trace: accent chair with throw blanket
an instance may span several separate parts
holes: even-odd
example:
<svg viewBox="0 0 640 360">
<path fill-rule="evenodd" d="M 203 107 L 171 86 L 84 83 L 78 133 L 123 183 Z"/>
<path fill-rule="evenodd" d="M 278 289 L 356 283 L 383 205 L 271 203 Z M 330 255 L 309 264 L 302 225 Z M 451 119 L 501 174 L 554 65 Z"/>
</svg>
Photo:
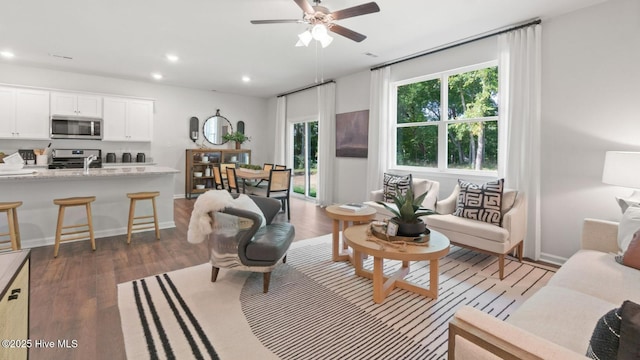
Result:
<svg viewBox="0 0 640 360">
<path fill-rule="evenodd" d="M 438 196 L 439 190 L 439 182 L 425 179 L 415 178 L 410 174 L 404 175 L 397 175 L 386 173 L 384 175 L 383 189 L 375 190 L 370 193 L 369 201 L 363 203 L 377 210 L 376 218 L 379 220 L 395 216 L 382 206 L 376 203 L 376 201 L 388 202 L 390 206 L 395 207 L 393 200 L 396 190 L 404 192 L 411 186 L 413 193 L 417 196 L 427 191 L 429 192 L 422 203 L 422 207 L 427 209 L 434 210 Z"/>
<path fill-rule="evenodd" d="M 428 228 L 445 234 L 453 244 L 480 252 L 498 256 L 499 262 L 499 279 L 504 279 L 504 263 L 505 255 L 517 249 L 519 260 L 522 261 L 523 240 L 526 232 L 526 198 L 522 192 L 503 189 L 503 178 L 480 185 L 473 184 L 462 180 L 456 186 L 452 194 L 447 198 L 437 202 L 435 209 L 438 214 L 424 217 Z"/>
<path fill-rule="evenodd" d="M 194 207 L 190 221 L 188 235 L 188 241 L 192 243 L 200 243 L 208 236 L 209 242 L 210 261 L 212 266 L 211 282 L 215 282 L 220 268 L 250 271 L 263 273 L 263 293 L 268 291 L 271 271 L 281 261 L 286 263 L 286 254 L 295 236 L 295 229 L 292 224 L 283 222 L 272 222 L 280 210 L 281 202 L 276 199 L 242 194 L 233 196 L 224 190 L 213 190 L 200 195 Z"/>
</svg>

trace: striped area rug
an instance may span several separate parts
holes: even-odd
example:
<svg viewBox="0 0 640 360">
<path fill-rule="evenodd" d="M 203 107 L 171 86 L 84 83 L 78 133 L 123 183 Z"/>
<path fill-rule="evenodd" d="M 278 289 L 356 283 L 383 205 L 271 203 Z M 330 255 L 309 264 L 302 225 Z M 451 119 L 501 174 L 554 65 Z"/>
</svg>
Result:
<svg viewBox="0 0 640 360">
<path fill-rule="evenodd" d="M 354 275 L 353 268 L 348 262 L 331 262 L 330 234 L 322 237 L 294 243 L 284 264 L 277 267 L 272 274 L 270 290 L 267 294 L 262 294 L 262 275 L 238 271 L 221 270 L 217 283 L 210 283 L 210 265 L 206 264 L 118 285 L 119 305 L 128 359 L 133 359 L 174 358 L 268 359 L 446 359 L 448 322 L 459 306 L 470 305 L 503 320 L 539 288 L 543 286 L 553 274 L 553 270 L 532 264 L 506 259 L 505 280 L 498 281 L 497 258 L 454 247 L 440 262 L 439 299 L 433 300 L 399 289 L 394 290 L 381 305 L 372 301 L 371 281 Z M 427 262 L 412 263 L 407 280 L 428 286 L 429 267 Z M 392 272 L 400 266 L 400 262 L 386 260 L 384 272 Z M 365 267 L 372 268 L 372 258 L 365 260 Z"/>
</svg>

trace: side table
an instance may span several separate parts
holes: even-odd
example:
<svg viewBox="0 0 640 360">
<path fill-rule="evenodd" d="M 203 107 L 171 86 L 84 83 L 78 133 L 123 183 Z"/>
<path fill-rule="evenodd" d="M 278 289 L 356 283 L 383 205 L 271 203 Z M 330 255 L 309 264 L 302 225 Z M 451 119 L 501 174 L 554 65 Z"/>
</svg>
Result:
<svg viewBox="0 0 640 360">
<path fill-rule="evenodd" d="M 332 259 L 334 262 L 341 261 L 345 261 L 349 260 L 349 253 L 347 250 L 347 244 L 343 241 L 342 248 L 339 243 L 341 226 L 340 223 L 342 220 L 342 231 L 344 232 L 349 226 L 349 221 L 353 224 L 359 224 L 371 221 L 375 217 L 376 211 L 373 207 L 368 207 L 357 212 L 350 211 L 340 208 L 340 205 L 330 205 L 325 209 L 327 216 L 333 220 L 333 229 L 332 233 L 333 237 L 332 246 Z"/>
</svg>

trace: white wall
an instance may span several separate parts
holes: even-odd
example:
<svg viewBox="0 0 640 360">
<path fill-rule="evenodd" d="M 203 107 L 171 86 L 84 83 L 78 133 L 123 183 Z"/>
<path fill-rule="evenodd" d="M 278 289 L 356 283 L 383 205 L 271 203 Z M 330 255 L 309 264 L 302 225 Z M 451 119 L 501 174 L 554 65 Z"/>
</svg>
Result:
<svg viewBox="0 0 640 360">
<path fill-rule="evenodd" d="M 160 165 L 172 167 L 181 171 L 175 178 L 175 196 L 184 196 L 185 149 L 197 147 L 189 138 L 189 119 L 193 116 L 200 118 L 200 130 L 205 119 L 215 114 L 216 109 L 220 109 L 221 115 L 229 119 L 235 130 L 237 121 L 244 120 L 246 134 L 251 137 L 251 141 L 243 144 L 243 148 L 252 149 L 252 163 L 260 164 L 269 160 L 268 155 L 272 147 L 271 126 L 266 99 L 230 94 L 170 86 L 148 82 L 133 81 L 37 68 L 0 64 L 0 83 L 77 91 L 81 91 L 128 96 L 150 98 L 155 100 L 154 129 L 153 143 L 119 143 L 99 141 L 54 140 L 52 148 L 78 147 L 83 148 L 99 148 L 105 152 L 132 152 L 134 156 L 138 152 L 144 152 Z M 49 141 L 33 141 L 1 140 L 0 149 L 4 152 L 46 146 Z M 221 146 L 207 145 L 211 148 L 229 148 L 234 145 L 230 143 Z"/>
<path fill-rule="evenodd" d="M 636 0 L 610 0 L 605 3 L 543 22 L 542 67 L 542 152 L 541 175 L 542 249 L 543 256 L 551 259 L 555 257 L 566 258 L 578 250 L 582 220 L 586 217 L 620 220 L 621 214 L 613 196 L 627 196 L 631 190 L 602 184 L 601 179 L 605 150 L 629 150 L 640 151 L 640 122 L 637 105 L 640 95 L 640 47 L 638 42 L 640 31 L 640 3 Z"/>
</svg>

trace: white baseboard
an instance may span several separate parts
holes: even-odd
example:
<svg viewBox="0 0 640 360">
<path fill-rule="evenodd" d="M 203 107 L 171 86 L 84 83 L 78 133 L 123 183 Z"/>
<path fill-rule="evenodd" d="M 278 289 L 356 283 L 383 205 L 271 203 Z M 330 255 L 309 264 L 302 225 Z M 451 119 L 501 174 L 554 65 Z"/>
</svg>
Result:
<svg viewBox="0 0 640 360">
<path fill-rule="evenodd" d="M 541 253 L 540 260 L 541 261 L 560 266 L 564 264 L 568 259 L 566 258 L 550 254 L 545 253 Z"/>
<path fill-rule="evenodd" d="M 31 239 L 27 241 L 22 241 L 22 248 L 32 248 L 51 245 L 54 245 L 55 241 L 55 235 L 50 237 L 41 238 L 35 239 Z M 102 238 L 127 234 L 127 227 L 122 228 L 110 229 L 95 231 L 94 235 L 96 239 L 96 247 L 99 248 L 99 239 Z M 162 229 L 175 228 L 175 221 L 167 221 L 165 222 L 159 222 L 159 228 Z M 154 229 L 146 229 L 144 230 L 133 231 L 133 233 L 143 232 L 150 231 L 154 231 Z M 87 241 L 85 240 L 76 240 L 72 241 L 67 242 L 83 241 Z"/>
</svg>

